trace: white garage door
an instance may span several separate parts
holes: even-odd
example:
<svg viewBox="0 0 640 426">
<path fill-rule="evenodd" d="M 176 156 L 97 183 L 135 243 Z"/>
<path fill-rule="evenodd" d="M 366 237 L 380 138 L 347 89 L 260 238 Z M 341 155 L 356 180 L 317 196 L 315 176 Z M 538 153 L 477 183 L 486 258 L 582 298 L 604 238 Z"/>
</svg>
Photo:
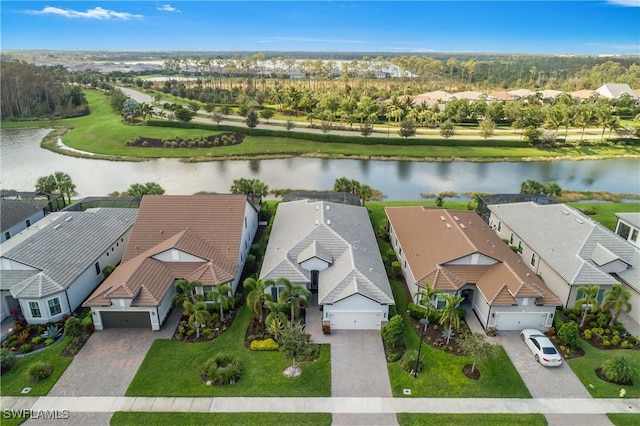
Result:
<svg viewBox="0 0 640 426">
<path fill-rule="evenodd" d="M 382 314 L 381 312 L 361 311 L 332 311 L 330 314 L 330 324 L 332 329 L 380 329 Z"/>
<path fill-rule="evenodd" d="M 537 329 L 543 331 L 545 327 L 545 323 L 547 314 L 533 313 L 504 313 L 496 312 L 496 328 L 499 330 L 522 330 L 528 328 Z"/>
</svg>

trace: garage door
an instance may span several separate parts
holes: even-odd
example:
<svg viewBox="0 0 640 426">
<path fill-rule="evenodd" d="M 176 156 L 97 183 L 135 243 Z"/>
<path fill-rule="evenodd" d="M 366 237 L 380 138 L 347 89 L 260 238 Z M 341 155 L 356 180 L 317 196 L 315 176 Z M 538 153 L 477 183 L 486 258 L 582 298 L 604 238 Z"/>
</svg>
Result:
<svg viewBox="0 0 640 426">
<path fill-rule="evenodd" d="M 345 311 L 332 311 L 330 314 L 330 324 L 332 329 L 380 329 L 382 314 L 379 312 Z"/>
<path fill-rule="evenodd" d="M 151 328 L 150 312 L 101 312 L 102 323 L 104 328 Z"/>
<path fill-rule="evenodd" d="M 522 330 L 527 328 L 531 328 L 540 330 L 544 330 L 547 314 L 533 313 L 504 313 L 496 312 L 496 328 L 499 330 Z"/>
</svg>

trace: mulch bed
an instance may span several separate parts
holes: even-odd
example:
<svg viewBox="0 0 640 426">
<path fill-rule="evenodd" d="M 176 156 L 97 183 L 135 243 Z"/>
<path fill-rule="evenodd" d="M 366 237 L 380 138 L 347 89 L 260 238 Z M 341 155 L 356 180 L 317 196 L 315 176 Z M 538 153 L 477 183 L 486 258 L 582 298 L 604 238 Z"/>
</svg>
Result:
<svg viewBox="0 0 640 426">
<path fill-rule="evenodd" d="M 224 132 L 216 135 L 205 136 L 201 138 L 191 139 L 173 138 L 163 139 L 146 137 L 140 136 L 126 142 L 126 146 L 132 146 L 150 148 L 207 148 L 221 146 L 237 145 L 243 142 L 245 135 L 240 133 L 228 132 Z M 175 142 L 175 145 L 165 146 L 165 142 Z"/>
<path fill-rule="evenodd" d="M 197 338 L 195 333 L 190 336 L 187 336 L 186 331 L 189 330 L 188 321 L 188 316 L 183 315 L 172 337 L 173 340 L 179 340 L 186 343 L 193 343 L 210 341 L 218 337 L 230 327 L 234 320 L 236 315 L 236 310 L 232 309 L 225 313 L 225 320 L 207 328 L 212 331 L 212 337 L 205 337 L 201 334 L 205 328 L 201 328 L 199 338 Z M 182 339 L 178 339 L 175 335 L 179 334 L 178 329 L 181 324 L 185 324 L 185 333 L 184 332 Z"/>
<path fill-rule="evenodd" d="M 611 334 L 604 334 L 610 343 L 609 347 L 603 344 L 603 339 L 594 334 L 593 333 L 591 339 L 586 339 L 584 336 L 584 330 L 591 330 L 591 327 L 589 326 L 590 318 L 593 320 L 589 315 L 584 327 L 580 329 L 580 337 L 592 346 L 598 349 L 602 350 L 623 349 L 620 344 L 631 336 L 625 331 L 619 331 L 620 337 L 620 343 L 614 345 L 611 341 L 613 337 L 613 330 L 616 330 L 615 326 L 613 327 L 603 327 L 601 328 L 611 330 Z M 558 310 L 557 313 L 565 323 L 573 321 L 562 310 Z M 640 350 L 640 344 L 633 344 L 629 340 L 629 346 L 625 349 Z M 584 351 L 580 348 L 577 348 L 576 351 L 582 351 L 581 355 L 569 355 L 568 359 L 584 355 Z M 574 321 L 579 325 L 581 317 Z M 558 346 L 559 342 L 555 341 Z"/>
<path fill-rule="evenodd" d="M 472 380 L 477 380 L 479 379 L 481 375 L 477 367 L 476 367 L 474 371 L 472 371 L 472 364 L 468 364 L 463 367 L 463 372 L 466 377 Z"/>
<path fill-rule="evenodd" d="M 456 355 L 462 356 L 463 355 L 459 345 L 461 341 L 462 332 L 458 331 L 454 335 L 450 340 L 448 344 L 442 334 L 446 328 L 439 324 L 429 324 L 424 331 L 424 343 L 442 351 Z M 422 332 L 422 326 L 418 320 L 410 318 L 418 336 L 420 336 Z M 461 321 L 461 330 L 469 330 L 465 323 L 467 322 Z"/>
<path fill-rule="evenodd" d="M 602 372 L 602 368 L 597 368 L 595 371 L 596 375 L 602 380 L 607 382 L 619 385 L 629 386 L 633 386 L 633 381 L 618 382 L 612 381 L 606 378 Z"/>
<path fill-rule="evenodd" d="M 89 339 L 93 333 L 94 329 L 92 324 L 89 328 L 88 326 L 81 335 L 76 337 L 71 343 L 70 342 L 61 353 L 62 356 L 73 358 L 76 355 Z"/>
</svg>

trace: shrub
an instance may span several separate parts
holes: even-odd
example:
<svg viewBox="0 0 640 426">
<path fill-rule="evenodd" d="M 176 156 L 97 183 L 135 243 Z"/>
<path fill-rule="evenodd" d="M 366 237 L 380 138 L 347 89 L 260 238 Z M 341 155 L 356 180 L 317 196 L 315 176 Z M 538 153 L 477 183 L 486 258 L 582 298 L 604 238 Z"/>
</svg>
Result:
<svg viewBox="0 0 640 426">
<path fill-rule="evenodd" d="M 618 383 L 633 382 L 637 377 L 637 371 L 630 361 L 629 358 L 623 355 L 618 355 L 604 361 L 602 365 L 602 374 L 610 381 Z"/>
<path fill-rule="evenodd" d="M 55 339 L 51 338 L 47 338 L 45 341 L 45 345 L 49 346 L 50 345 L 54 343 L 55 341 Z"/>
<path fill-rule="evenodd" d="M 403 351 L 401 350 L 400 350 L 391 349 L 387 351 L 387 358 L 388 362 L 395 362 L 401 359 L 403 355 Z"/>
<path fill-rule="evenodd" d="M 85 316 L 87 317 L 82 318 L 81 323 L 84 328 L 86 328 L 93 325 L 93 320 L 91 316 L 92 315 Z"/>
<path fill-rule="evenodd" d="M 277 342 L 270 338 L 263 340 L 253 340 L 250 345 L 250 349 L 253 351 L 277 351 L 279 347 Z"/>
<path fill-rule="evenodd" d="M 393 261 L 391 264 L 392 274 L 396 277 L 400 276 L 401 272 L 401 268 L 400 263 L 399 261 Z"/>
<path fill-rule="evenodd" d="M 579 329 L 578 325 L 574 322 L 567 322 L 561 326 L 557 333 L 557 335 L 560 341 L 571 347 L 575 347 L 579 337 Z"/>
<path fill-rule="evenodd" d="M 43 341 L 43 337 L 41 336 L 37 336 L 33 338 L 32 337 L 31 342 L 33 344 L 38 344 Z"/>
<path fill-rule="evenodd" d="M 418 375 L 424 368 L 424 358 L 422 354 L 418 360 L 418 354 L 416 350 L 411 350 L 406 352 L 401 362 L 401 367 L 410 374 L 414 372 Z"/>
<path fill-rule="evenodd" d="M 400 315 L 396 315 L 383 327 L 382 332 L 382 337 L 385 343 L 388 346 L 396 348 L 402 346 L 404 339 L 404 329 L 403 320 Z"/>
<path fill-rule="evenodd" d="M 412 318 L 418 320 L 424 318 L 425 318 L 427 312 L 425 308 L 421 306 L 412 303 L 408 305 L 409 316 Z"/>
<path fill-rule="evenodd" d="M 592 334 L 591 330 L 585 330 L 583 336 L 585 340 L 590 340 L 592 338 Z"/>
<path fill-rule="evenodd" d="M 611 344 L 615 346 L 616 346 L 620 343 L 621 339 L 619 335 L 614 335 L 611 340 Z"/>
<path fill-rule="evenodd" d="M 602 344 L 603 346 L 608 348 L 611 344 L 610 341 L 605 339 L 606 340 L 603 340 Z"/>
<path fill-rule="evenodd" d="M 237 359 L 225 354 L 220 354 L 206 361 L 202 367 L 202 371 L 213 384 L 219 385 L 234 384 L 241 376 L 241 368 L 240 361 Z"/>
<path fill-rule="evenodd" d="M 319 357 L 320 353 L 320 345 L 314 344 L 306 344 L 298 356 L 298 361 L 311 361 L 315 360 Z"/>
<path fill-rule="evenodd" d="M 26 353 L 30 352 L 31 348 L 31 344 L 27 343 L 25 343 L 20 346 L 20 350 L 22 353 Z"/>
<path fill-rule="evenodd" d="M 31 381 L 36 382 L 45 379 L 51 375 L 53 371 L 53 366 L 49 364 L 42 361 L 37 361 L 31 365 L 28 369 L 28 375 Z"/>
<path fill-rule="evenodd" d="M 622 341 L 621 346 L 622 349 L 628 349 L 630 346 L 629 341 L 625 340 L 626 341 Z"/>
<path fill-rule="evenodd" d="M 15 354 L 10 350 L 6 348 L 2 348 L 0 351 L 0 373 L 3 374 L 11 369 L 17 362 L 17 358 Z"/>
<path fill-rule="evenodd" d="M 203 338 L 208 339 L 212 338 L 213 336 L 213 331 L 209 328 L 204 328 L 200 333 Z"/>
<path fill-rule="evenodd" d="M 66 320 L 64 327 L 64 336 L 74 338 L 78 336 L 82 333 L 83 329 L 82 323 L 80 319 L 76 317 L 72 316 Z"/>
</svg>

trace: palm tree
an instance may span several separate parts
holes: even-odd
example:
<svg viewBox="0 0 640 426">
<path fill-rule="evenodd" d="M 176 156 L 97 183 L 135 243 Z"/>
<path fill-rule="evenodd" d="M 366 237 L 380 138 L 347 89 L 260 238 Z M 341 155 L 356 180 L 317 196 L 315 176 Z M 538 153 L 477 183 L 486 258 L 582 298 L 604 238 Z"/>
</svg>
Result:
<svg viewBox="0 0 640 426">
<path fill-rule="evenodd" d="M 418 291 L 416 295 L 416 302 L 422 306 L 426 309 L 426 313 L 425 317 L 429 317 L 433 313 L 437 311 L 437 307 L 432 304 L 433 299 L 443 292 L 432 288 L 429 284 L 422 289 Z"/>
<path fill-rule="evenodd" d="M 276 341 L 278 340 L 279 335 L 282 331 L 289 323 L 286 317 L 285 311 L 288 309 L 288 305 L 286 303 L 279 301 L 277 302 L 269 300 L 265 302 L 265 304 L 269 310 L 269 314 L 266 316 L 265 323 L 269 332 L 273 334 Z"/>
<path fill-rule="evenodd" d="M 191 328 L 195 328 L 196 332 L 196 337 L 199 338 L 200 336 L 200 326 L 207 326 L 211 320 L 211 316 L 204 301 L 198 301 L 194 303 L 187 300 L 184 304 L 185 313 L 188 315 L 188 323 Z"/>
<path fill-rule="evenodd" d="M 250 277 L 243 282 L 244 287 L 249 290 L 246 297 L 246 303 L 253 311 L 255 316 L 257 316 L 260 323 L 263 321 L 263 309 L 265 302 L 272 299 L 271 295 L 265 292 L 266 288 L 274 284 L 271 280 L 255 279 Z"/>
<path fill-rule="evenodd" d="M 586 317 L 590 309 L 595 312 L 599 309 L 599 303 L 597 299 L 597 296 L 600 289 L 599 285 L 593 285 L 589 286 L 578 286 L 578 292 L 582 292 L 582 297 L 578 298 L 574 304 L 574 309 L 579 310 L 584 306 L 585 307 L 583 315 L 581 320 L 580 327 L 584 327 L 584 324 L 586 320 Z"/>
<path fill-rule="evenodd" d="M 173 306 L 184 306 L 185 302 L 189 302 L 194 303 L 199 299 L 195 292 L 196 288 L 201 286 L 201 283 L 199 281 L 195 281 L 177 280 L 174 284 L 177 291 L 172 297 L 172 302 Z"/>
<path fill-rule="evenodd" d="M 442 296 L 445 300 L 446 304 L 441 310 L 440 324 L 444 325 L 448 328 L 447 339 L 447 346 L 449 343 L 449 341 L 452 334 L 452 330 L 460 328 L 460 318 L 457 311 L 457 307 L 464 299 L 463 297 L 456 294 L 442 294 Z"/>
<path fill-rule="evenodd" d="M 55 178 L 51 175 L 39 177 L 37 181 L 34 189 L 38 192 L 46 193 L 50 194 L 54 192 L 57 188 Z"/>
<path fill-rule="evenodd" d="M 621 284 L 615 283 L 611 289 L 604 292 L 605 299 L 602 308 L 607 309 L 613 308 L 613 315 L 609 324 L 610 328 L 618 319 L 621 312 L 629 313 L 633 307 L 629 301 L 631 294 L 630 292 L 622 288 Z"/>
<path fill-rule="evenodd" d="M 56 183 L 56 187 L 64 199 L 65 194 L 66 195 L 70 205 L 71 201 L 71 196 L 77 194 L 76 187 L 71 178 L 69 174 L 62 172 L 58 171 L 53 174 Z"/>
<path fill-rule="evenodd" d="M 218 305 L 220 310 L 220 320 L 224 322 L 224 310 L 234 306 L 235 300 L 230 294 L 232 293 L 232 289 L 231 285 L 227 284 L 222 284 L 218 283 L 206 294 L 206 299 L 214 302 L 214 304 Z"/>
<path fill-rule="evenodd" d="M 282 277 L 277 280 L 277 284 L 281 284 L 285 287 L 280 294 L 280 299 L 290 307 L 291 317 L 290 321 L 293 322 L 295 318 L 299 313 L 301 306 L 308 307 L 311 296 L 311 292 L 304 286 L 291 283 L 288 279 Z"/>
</svg>

